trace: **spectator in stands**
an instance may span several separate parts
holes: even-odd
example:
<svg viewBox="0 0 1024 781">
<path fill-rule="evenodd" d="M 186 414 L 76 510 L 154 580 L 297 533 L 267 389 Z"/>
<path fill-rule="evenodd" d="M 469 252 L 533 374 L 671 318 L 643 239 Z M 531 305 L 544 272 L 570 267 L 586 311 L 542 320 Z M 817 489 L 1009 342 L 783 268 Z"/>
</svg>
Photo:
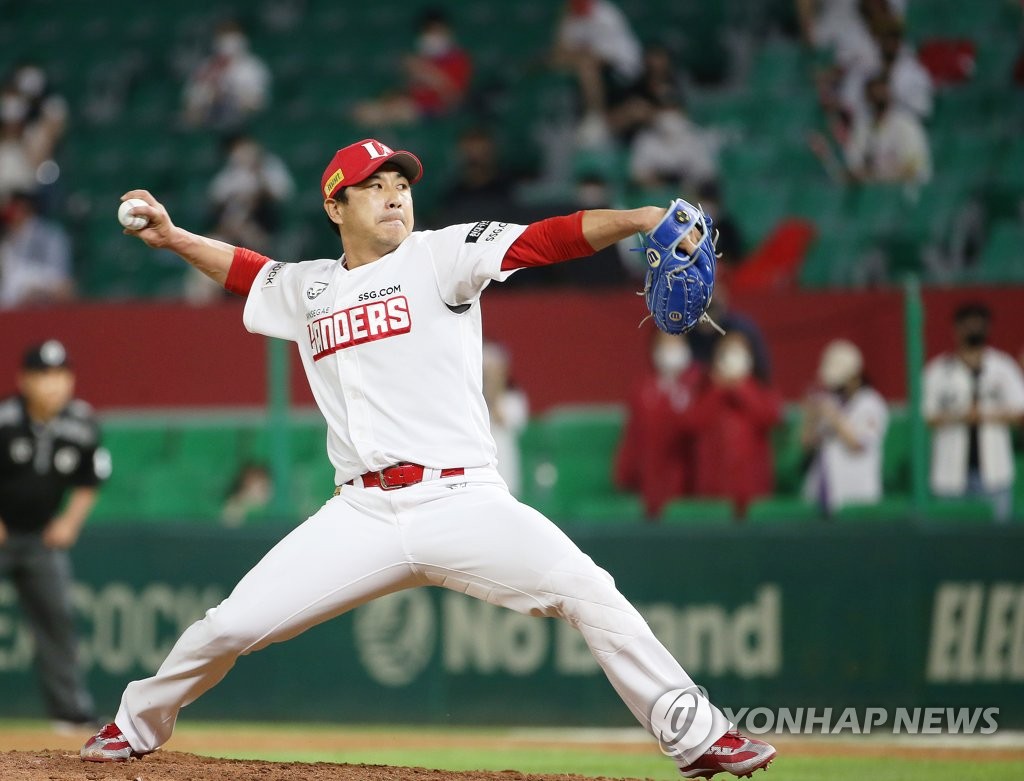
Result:
<svg viewBox="0 0 1024 781">
<path fill-rule="evenodd" d="M 744 335 L 746 347 L 751 350 L 753 357 L 753 376 L 759 381 L 766 385 L 770 382 L 771 370 L 771 357 L 766 342 L 760 328 L 752 318 L 745 314 L 731 308 L 730 293 L 726 279 L 720 274 L 715 286 L 714 296 L 708 310 L 708 314 L 727 334 L 735 332 Z M 722 337 L 719 331 L 707 323 L 702 323 L 688 334 L 695 360 L 707 366 L 711 364 L 718 344 Z"/>
<path fill-rule="evenodd" d="M 645 125 L 649 117 L 661 105 L 685 105 L 682 83 L 676 71 L 673 56 L 665 46 L 653 45 L 644 49 L 644 68 L 639 78 L 620 95 L 616 96 L 616 102 L 609 106 L 608 117 L 610 128 L 616 137 L 628 143 L 639 129 Z"/>
<path fill-rule="evenodd" d="M 663 104 L 650 114 L 633 139 L 629 153 L 629 170 L 632 184 L 648 190 L 668 189 L 685 192 L 694 192 L 702 185 L 715 179 L 717 172 L 716 156 L 721 141 L 714 131 L 702 128 L 692 121 L 679 104 Z"/>
<path fill-rule="evenodd" d="M 931 76 L 918 59 L 913 49 L 905 42 L 903 24 L 896 16 L 889 16 L 880 18 L 871 31 L 878 50 L 878 62 L 869 69 L 857 68 L 847 72 L 840 87 L 839 98 L 854 116 L 868 108 L 866 104 L 867 95 L 866 84 L 870 77 L 877 74 L 887 75 L 894 105 L 907 110 L 923 120 L 931 115 L 933 106 L 933 86 Z"/>
<path fill-rule="evenodd" d="M 626 420 L 614 467 L 614 482 L 620 490 L 640 493 L 648 519 L 657 519 L 668 500 L 693 493 L 693 449 L 692 435 L 683 431 L 681 417 L 691 403 L 703 380 L 704 370 L 693 361 L 685 336 L 675 336 L 654 329 L 650 359 L 652 370 L 640 378 L 631 392 L 628 403 Z"/>
<path fill-rule="evenodd" d="M 694 491 L 697 496 L 732 499 L 738 517 L 742 517 L 751 501 L 772 492 L 774 486 L 772 452 L 770 441 L 771 430 L 781 419 L 782 401 L 776 392 L 756 380 L 753 374 L 754 358 L 746 339 L 740 332 L 731 332 L 716 343 L 709 378 L 683 416 L 683 427 L 694 437 Z"/>
<path fill-rule="evenodd" d="M 269 251 L 271 238 L 279 226 L 279 208 L 293 193 L 294 185 L 291 175 L 280 158 L 263 148 L 257 141 L 245 134 L 237 134 L 228 138 L 224 144 L 225 158 L 223 166 L 214 177 L 208 190 L 214 234 L 223 240 L 236 245 L 253 247 L 258 251 Z"/>
<path fill-rule="evenodd" d="M 443 206 L 443 213 L 437 221 L 439 225 L 446 225 L 483 220 L 497 214 L 508 214 L 510 209 L 515 209 L 512 201 L 515 179 L 504 167 L 494 134 L 490 130 L 477 126 L 468 129 L 460 135 L 457 146 L 456 178 L 441 199 Z"/>
<path fill-rule="evenodd" d="M 23 61 L 15 69 L 10 78 L 10 86 L 27 101 L 28 109 L 26 120 L 30 126 L 42 122 L 49 124 L 49 134 L 54 142 L 60 139 L 66 129 L 68 106 L 66 99 L 54 91 L 49 82 L 49 77 L 45 70 L 39 63 L 32 61 Z"/>
<path fill-rule="evenodd" d="M 246 463 L 241 468 L 233 481 L 223 508 L 221 518 L 225 526 L 239 527 L 249 518 L 263 511 L 271 501 L 273 494 L 273 482 L 269 471 L 265 465 L 257 463 Z"/>
<path fill-rule="evenodd" d="M 60 226 L 37 215 L 36 194 L 29 192 L 17 191 L 10 196 L 0 212 L 0 305 L 0 309 L 37 304 L 64 301 L 72 297 L 74 292 L 71 264 L 71 250 L 68 236 Z"/>
<path fill-rule="evenodd" d="M 869 108 L 856 117 L 844 150 L 845 172 L 841 172 L 824 137 L 819 134 L 812 135 L 811 147 L 835 178 L 843 176 L 857 182 L 921 185 L 931 180 L 932 170 L 931 155 L 925 131 L 917 117 L 909 111 L 893 104 L 887 74 L 879 74 L 869 79 L 865 87 Z"/>
<path fill-rule="evenodd" d="M 632 252 L 635 243 L 632 237 L 628 240 L 599 250 L 584 261 L 561 264 L 562 281 L 569 285 L 588 288 L 610 287 L 630 283 L 636 283 L 637 279 L 629 268 L 642 253 Z M 568 213 L 575 210 L 606 209 L 614 208 L 614 191 L 604 171 L 594 168 L 589 170 L 581 170 L 575 182 L 574 201 L 556 210 L 549 209 L 549 213 Z"/>
<path fill-rule="evenodd" d="M 63 101 L 35 103 L 16 86 L 16 81 L 27 82 L 22 76 L 0 90 L 0 203 L 14 191 L 34 191 L 39 188 L 40 180 L 48 181 L 43 164 L 52 159 L 56 146 L 64 132 L 66 124 L 66 108 Z"/>
<path fill-rule="evenodd" d="M 29 108 L 27 100 L 12 88 L 5 88 L 0 94 L 0 204 L 15 190 L 30 191 L 36 187 L 35 172 L 39 161 L 26 139 L 25 129 Z"/>
<path fill-rule="evenodd" d="M 25 351 L 18 377 L 18 394 L 0 401 L 0 580 L 11 579 L 35 642 L 35 662 L 49 717 L 58 731 L 95 728 L 96 712 L 78 664 L 72 596 L 73 580 L 68 550 L 73 547 L 96 501 L 99 487 L 111 474 L 110 454 L 100 446 L 100 432 L 89 404 L 73 398 L 75 380 L 63 344 L 52 339 Z"/>
<path fill-rule="evenodd" d="M 575 73 L 582 98 L 584 115 L 577 132 L 577 141 L 582 147 L 591 148 L 606 146 L 610 141 L 607 108 L 617 102 L 618 94 L 636 81 L 643 71 L 643 51 L 638 39 L 621 10 L 608 0 L 568 0 L 558 29 L 552 60 L 555 67 L 570 69 Z"/>
<path fill-rule="evenodd" d="M 519 438 L 529 419 L 528 401 L 525 394 L 511 384 L 509 355 L 504 348 L 493 342 L 485 342 L 483 349 L 483 394 L 489 411 L 491 432 L 497 447 L 497 468 L 512 494 L 518 497 L 522 492 L 521 461 Z"/>
<path fill-rule="evenodd" d="M 245 133 L 228 136 L 223 145 L 225 156 L 224 164 L 212 180 L 208 191 L 210 235 L 234 245 L 252 247 L 257 251 L 273 254 L 273 241 L 280 225 L 280 207 L 291 196 L 294 189 L 292 177 L 283 162 Z M 185 282 L 185 297 L 193 303 L 206 303 L 223 297 L 224 291 L 199 272 L 191 268 Z"/>
<path fill-rule="evenodd" d="M 503 285 L 507 289 L 513 289 L 561 286 L 585 287 L 589 289 L 622 285 L 640 285 L 647 266 L 643 254 L 635 251 L 635 236 L 621 242 L 603 248 L 585 260 L 536 267 L 531 275 L 515 275 Z M 542 205 L 531 207 L 520 206 L 518 212 L 521 222 L 529 223 L 556 215 L 582 210 L 613 208 L 614 193 L 603 166 L 585 165 L 578 172 L 571 200 L 564 202 L 550 201 Z"/>
<path fill-rule="evenodd" d="M 353 112 L 354 121 L 365 126 L 404 125 L 412 124 L 424 118 L 440 116 L 451 113 L 461 105 L 469 89 L 472 71 L 472 63 L 469 55 L 457 42 L 449 17 L 442 10 L 432 9 L 423 13 L 418 21 L 416 52 L 406 57 L 403 62 L 407 83 L 406 90 L 357 104 Z"/>
<path fill-rule="evenodd" d="M 44 214 L 52 212 L 53 187 L 59 177 L 60 169 L 54 161 L 56 149 L 66 130 L 68 111 L 67 101 L 51 89 L 46 72 L 39 64 L 26 60 L 16 67 L 10 79 L 9 85 L 13 93 L 20 95 L 25 100 L 25 114 L 20 136 L 24 160 L 0 159 L 0 171 L 4 171 L 10 163 L 15 166 L 6 172 L 14 174 L 14 179 L 22 181 L 17 187 L 37 190 L 37 203 Z M 4 195 L 4 185 L 0 182 L 0 201 Z M 26 176 L 27 168 L 31 168 L 31 176 Z M 7 135 L 0 129 L 0 139 Z M 5 175 L 0 173 L 1 181 Z"/>
<path fill-rule="evenodd" d="M 818 387 L 804 400 L 801 433 L 801 443 L 808 455 L 810 464 L 804 487 L 805 498 L 818 505 L 824 515 L 829 515 L 847 504 L 875 504 L 882 498 L 882 448 L 888 423 L 888 411 L 885 401 L 865 380 L 862 353 L 852 342 L 841 339 L 830 342 L 823 353 L 818 372 Z"/>
<path fill-rule="evenodd" d="M 1012 487 L 1015 478 L 1010 429 L 1024 421 L 1024 375 L 1012 356 L 987 345 L 991 313 L 983 303 L 971 302 L 960 306 L 954 314 L 955 351 L 937 356 L 924 369 L 923 414 L 932 430 L 931 488 L 935 495 L 941 497 L 985 497 L 991 500 L 997 518 L 1003 522 L 1009 519 L 1012 507 Z"/>
<path fill-rule="evenodd" d="M 713 220 L 715 230 L 719 233 L 715 247 L 720 256 L 718 262 L 728 269 L 739 266 L 746 257 L 744 237 L 740 226 L 724 203 L 720 186 L 716 180 L 707 180 L 697 190 L 697 201 L 704 210 Z"/>
<path fill-rule="evenodd" d="M 199 65 L 189 78 L 184 91 L 184 120 L 188 126 L 202 126 L 222 130 L 234 130 L 244 124 L 247 119 L 266 108 L 269 101 L 271 74 L 264 62 L 249 51 L 248 37 L 237 22 L 230 21 L 219 25 L 213 43 L 213 53 Z"/>
<path fill-rule="evenodd" d="M 870 70 L 878 65 L 878 48 L 871 31 L 892 18 L 903 19 L 906 3 L 902 0 L 797 0 L 797 7 L 802 36 L 806 44 L 820 51 L 830 51 L 837 67 L 843 72 L 855 69 Z"/>
</svg>

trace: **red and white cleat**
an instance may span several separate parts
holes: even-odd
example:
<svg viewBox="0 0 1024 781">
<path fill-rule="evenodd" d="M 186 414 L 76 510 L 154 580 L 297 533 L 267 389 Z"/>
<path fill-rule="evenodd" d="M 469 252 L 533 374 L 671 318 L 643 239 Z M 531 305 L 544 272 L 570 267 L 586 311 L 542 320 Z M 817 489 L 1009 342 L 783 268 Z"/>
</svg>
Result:
<svg viewBox="0 0 1024 781">
<path fill-rule="evenodd" d="M 684 768 L 680 768 L 681 775 L 685 778 L 700 778 L 709 779 L 718 773 L 725 772 L 737 777 L 750 777 L 755 770 L 766 769 L 775 758 L 777 753 L 775 748 L 766 742 L 746 737 L 737 731 L 730 731 L 717 740 L 698 760 Z"/>
<path fill-rule="evenodd" d="M 132 758 L 137 758 L 152 752 L 141 752 L 135 751 L 115 723 L 111 722 L 106 725 L 95 735 L 88 740 L 80 751 L 80 756 L 83 761 L 100 762 L 125 762 Z"/>
</svg>

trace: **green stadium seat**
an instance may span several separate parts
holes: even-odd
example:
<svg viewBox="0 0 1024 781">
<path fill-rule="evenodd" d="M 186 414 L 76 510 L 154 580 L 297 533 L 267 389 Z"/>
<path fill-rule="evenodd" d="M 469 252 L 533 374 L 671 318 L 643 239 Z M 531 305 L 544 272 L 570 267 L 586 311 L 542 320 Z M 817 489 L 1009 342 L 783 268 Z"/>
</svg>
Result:
<svg viewBox="0 0 1024 781">
<path fill-rule="evenodd" d="M 995 521 L 995 513 L 992 503 L 986 499 L 976 498 L 958 498 L 954 499 L 933 499 L 929 501 L 924 509 L 920 521 L 927 523 L 990 523 Z"/>
<path fill-rule="evenodd" d="M 550 485 L 548 497 L 551 511 L 562 517 L 571 517 L 576 510 L 577 503 L 582 502 L 591 507 L 617 495 L 612 483 L 612 467 L 617 446 L 621 435 L 622 411 L 617 408 L 596 408 L 582 407 L 561 409 L 548 414 L 544 420 L 547 455 L 551 468 L 548 472 Z"/>
<path fill-rule="evenodd" d="M 1018 521 L 1024 521 L 1024 452 L 1018 452 L 1015 462 L 1015 471 L 1016 477 L 1013 492 L 1013 517 Z"/>
<path fill-rule="evenodd" d="M 148 464 L 159 463 L 168 457 L 170 445 L 167 430 L 162 426 L 150 428 L 130 425 L 122 426 L 102 424 L 102 441 L 110 452 L 115 470 L 120 469 L 122 464 L 127 468 L 141 468 Z"/>
<path fill-rule="evenodd" d="M 730 211 L 741 228 L 748 247 L 754 247 L 765 238 L 788 213 L 788 205 L 789 195 L 792 185 L 789 181 L 777 178 L 774 174 L 766 172 L 757 174 L 752 173 L 740 180 L 742 184 L 735 181 L 727 183 L 724 201 L 729 205 Z"/>
<path fill-rule="evenodd" d="M 100 523 L 110 521 L 137 521 L 141 518 L 140 504 L 141 490 L 137 471 L 126 465 L 124 468 L 116 468 L 109 479 L 100 487 L 96 504 L 90 516 L 90 523 Z"/>
<path fill-rule="evenodd" d="M 885 493 L 907 493 L 910 489 L 910 478 L 911 422 L 907 411 L 903 409 L 890 408 L 889 425 L 883 445 L 883 486 Z"/>
<path fill-rule="evenodd" d="M 849 204 L 848 216 L 853 220 L 853 224 L 859 227 L 861 231 L 875 234 L 901 227 L 902 217 L 910 202 L 902 187 L 895 185 L 862 185 L 853 190 Z"/>
<path fill-rule="evenodd" d="M 848 194 L 848 190 L 830 181 L 819 181 L 817 182 L 805 182 L 794 188 L 789 204 L 789 213 L 794 216 L 802 217 L 811 221 L 825 234 L 838 225 L 842 225 Z"/>
<path fill-rule="evenodd" d="M 782 421 L 771 431 L 775 484 L 775 492 L 780 495 L 796 496 L 802 488 L 804 477 L 804 450 L 800 441 L 800 433 L 802 422 L 802 414 L 798 404 L 786 405 Z"/>
<path fill-rule="evenodd" d="M 239 460 L 240 452 L 240 436 L 237 427 L 199 427 L 187 426 L 170 434 L 171 446 L 170 459 L 186 468 L 195 468 L 223 470 L 233 475 Z"/>
<path fill-rule="evenodd" d="M 836 511 L 832 516 L 836 522 L 879 522 L 883 523 L 905 521 L 911 516 L 911 504 L 909 498 L 905 496 L 885 498 L 878 502 L 871 504 L 853 504 L 845 506 Z"/>
<path fill-rule="evenodd" d="M 995 225 L 990 234 L 979 263 L 972 276 L 980 281 L 999 283 L 1000 282 L 1024 282 L 1024 223 L 1004 221 Z"/>
<path fill-rule="evenodd" d="M 732 502 L 725 499 L 681 498 L 672 500 L 664 507 L 659 519 L 664 525 L 679 526 L 685 526 L 730 525 L 734 522 L 735 514 Z"/>
<path fill-rule="evenodd" d="M 307 423 L 293 424 L 290 430 L 290 452 L 295 461 L 327 461 L 326 446 L 327 428 L 325 422 L 318 420 Z"/>
<path fill-rule="evenodd" d="M 688 114 L 701 126 L 712 126 L 739 131 L 744 131 L 756 122 L 756 117 L 750 106 L 750 94 L 745 92 L 718 90 L 703 90 L 695 87 L 687 96 Z M 729 147 L 730 151 L 735 147 Z"/>
<path fill-rule="evenodd" d="M 802 46 L 797 42 L 782 38 L 778 38 L 763 46 L 754 59 L 749 86 L 757 93 L 786 98 L 791 94 L 793 87 L 811 83 L 811 75 L 807 69 L 807 65 Z"/>
<path fill-rule="evenodd" d="M 631 494 L 616 494 L 604 494 L 598 498 L 591 498 L 581 497 L 574 500 L 567 514 L 567 518 L 589 524 L 620 523 L 634 523 L 644 519 L 644 512 L 641 497 Z"/>
<path fill-rule="evenodd" d="M 850 284 L 853 276 L 853 269 L 859 256 L 860 246 L 852 240 L 852 234 L 844 230 L 819 234 L 804 260 L 799 270 L 799 279 L 801 287 L 812 289 L 839 287 Z"/>
<path fill-rule="evenodd" d="M 188 521 L 207 522 L 219 519 L 229 482 L 232 476 L 178 465 L 165 465 L 161 468 L 151 470 L 139 476 L 140 482 L 139 513 L 141 519 L 156 521 Z"/>
<path fill-rule="evenodd" d="M 756 500 L 749 505 L 746 517 L 746 521 L 751 524 L 765 525 L 770 524 L 782 524 L 814 521 L 821 517 L 819 511 L 815 506 L 800 499 L 785 497 L 770 497 Z"/>
</svg>

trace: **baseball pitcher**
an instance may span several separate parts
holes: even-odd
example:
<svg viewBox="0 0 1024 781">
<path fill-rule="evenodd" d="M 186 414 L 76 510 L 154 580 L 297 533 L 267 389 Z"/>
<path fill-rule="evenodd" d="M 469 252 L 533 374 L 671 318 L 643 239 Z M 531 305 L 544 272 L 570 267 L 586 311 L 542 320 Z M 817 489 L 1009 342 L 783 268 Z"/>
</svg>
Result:
<svg viewBox="0 0 1024 781">
<path fill-rule="evenodd" d="M 368 138 L 338 150 L 320 181 L 325 210 L 344 247 L 342 257 L 287 264 L 176 228 L 163 206 L 145 189 L 124 194 L 146 202 L 133 209 L 146 226 L 125 231 L 155 248 L 169 249 L 231 291 L 246 297 L 243 319 L 248 331 L 295 342 L 317 404 L 328 423 L 327 451 L 336 473 L 334 494 L 319 511 L 288 534 L 238 584 L 229 596 L 184 632 L 154 676 L 128 684 L 114 721 L 85 743 L 80 756 L 88 761 L 123 761 L 155 751 L 169 740 L 180 709 L 217 684 L 240 656 L 284 640 L 380 596 L 415 586 L 443 586 L 520 612 L 563 619 L 579 631 L 624 703 L 688 778 L 749 774 L 774 760 L 774 747 L 739 734 L 667 651 L 607 574 L 544 516 L 513 498 L 495 468 L 495 450 L 481 387 L 482 339 L 480 296 L 485 287 L 524 268 L 583 257 L 635 233 L 644 234 L 648 265 L 647 302 L 657 326 L 676 333 L 692 327 L 703 317 L 713 289 L 715 256 L 711 220 L 681 199 L 666 209 L 590 210 L 525 225 L 488 221 L 415 232 L 412 188 L 424 174 L 418 157 Z"/>
</svg>

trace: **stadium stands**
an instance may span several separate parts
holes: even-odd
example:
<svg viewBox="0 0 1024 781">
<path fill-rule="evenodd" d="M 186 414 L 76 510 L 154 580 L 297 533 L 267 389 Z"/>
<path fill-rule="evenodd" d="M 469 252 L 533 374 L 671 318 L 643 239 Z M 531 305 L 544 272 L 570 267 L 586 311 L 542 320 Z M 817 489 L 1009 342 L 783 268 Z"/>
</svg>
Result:
<svg viewBox="0 0 1024 781">
<path fill-rule="evenodd" d="M 253 49 L 273 72 L 273 108 L 252 123 L 252 134 L 290 166 L 299 192 L 285 210 L 281 245 L 293 258 L 336 254 L 336 241 L 325 228 L 315 187 L 326 157 L 342 140 L 366 132 L 353 127 L 345 114 L 353 102 L 395 86 L 399 76 L 394 50 L 379 42 L 411 40 L 416 8 L 309 0 L 299 14 L 283 20 L 261 5 L 190 0 L 142 5 L 116 0 L 102 4 L 0 0 L 0 72 L 26 57 L 43 63 L 71 105 L 71 127 L 58 157 L 67 211 L 62 217 L 74 234 L 79 288 L 88 297 L 173 296 L 181 294 L 182 265 L 121 236 L 111 206 L 128 187 L 145 186 L 159 195 L 179 223 L 201 230 L 206 216 L 206 187 L 219 161 L 216 135 L 179 126 L 183 76 L 218 19 L 235 14 L 247 27 Z M 1019 9 L 1009 2 L 977 2 L 966 15 L 953 0 L 908 3 L 906 30 L 912 44 L 948 38 L 973 40 L 978 56 L 969 80 L 937 89 L 934 114 L 926 123 L 934 157 L 935 179 L 917 193 L 879 186 L 844 187 L 830 180 L 806 144 L 807 131 L 825 128 L 812 77 L 820 62 L 793 37 L 792 1 L 729 0 L 710 4 L 619 0 L 642 40 L 666 43 L 688 70 L 687 110 L 697 123 L 720 130 L 726 142 L 719 158 L 725 200 L 753 248 L 782 220 L 795 216 L 812 221 L 819 231 L 797 276 L 801 287 L 816 289 L 897 282 L 910 271 L 929 279 L 928 250 L 944 250 L 966 205 L 981 207 L 987 239 L 970 265 L 943 271 L 941 282 L 1024 283 L 1022 203 L 1024 199 L 1024 101 L 1012 91 L 1011 70 L 1018 48 Z M 382 133 L 390 142 L 417 150 L 430 173 L 416 189 L 420 217 L 435 210 L 451 169 L 455 139 L 466 124 L 486 119 L 498 129 L 502 145 L 527 169 L 544 157 L 537 128 L 573 118 L 572 81 L 543 64 L 561 4 L 545 0 L 500 3 L 442 0 L 475 64 L 471 112 Z M 231 477 L 242 463 L 270 457 L 262 421 L 149 421 L 140 424 L 114 420 L 106 428 L 117 469 L 97 508 L 97 520 L 216 519 Z M 614 491 L 609 475 L 622 421 L 618 409 L 557 410 L 533 421 L 522 439 L 526 500 L 556 518 L 639 522 L 644 514 L 637 498 Z M 816 517 L 799 499 L 802 460 L 792 409 L 774 436 L 777 496 L 754 504 L 748 520 L 756 524 Z M 292 499 L 299 517 L 330 491 L 332 476 L 323 454 L 322 423 L 300 421 L 292 427 Z M 836 523 L 909 516 L 909 443 L 906 415 L 896 413 L 885 446 L 885 503 L 872 508 L 846 508 Z M 665 200 L 627 189 L 622 152 L 580 155 L 571 169 L 605 171 L 623 205 Z M 731 508 L 716 500 L 676 500 L 664 511 L 666 524 L 731 523 Z M 934 507 L 936 517 L 988 517 L 976 506 L 943 504 Z M 538 201 L 565 191 L 529 190 Z M 1024 480 L 1017 480 L 1017 507 L 1024 506 Z M 697 30 L 701 46 L 688 46 Z"/>
<path fill-rule="evenodd" d="M 357 132 L 345 117 L 351 102 L 394 86 L 399 77 L 393 50 L 380 48 L 381 33 L 402 46 L 402 12 L 371 5 L 310 2 L 286 20 L 251 5 L 191 1 L 140 6 L 118 0 L 98 9 L 81 4 L 42 0 L 31 5 L 3 2 L 5 22 L 0 28 L 0 71 L 26 56 L 41 61 L 71 103 L 73 123 L 60 157 L 77 247 L 82 288 L 88 295 L 175 295 L 180 289 L 181 266 L 152 262 L 141 246 L 121 240 L 108 208 L 127 187 L 144 184 L 162 196 L 183 225 L 202 227 L 205 187 L 216 167 L 217 141 L 207 132 L 181 130 L 178 120 L 184 71 L 218 19 L 235 14 L 247 25 L 252 47 L 274 72 L 274 107 L 253 122 L 253 134 L 292 168 L 301 193 L 287 213 L 283 247 L 301 256 L 334 252 L 313 191 L 300 185 L 317 181 L 326 155 L 340 140 Z M 807 131 L 824 126 L 811 75 L 819 61 L 793 36 L 792 3 L 734 0 L 713 4 L 621 2 L 642 40 L 661 42 L 678 51 L 689 76 L 688 110 L 699 124 L 728 131 L 721 163 L 727 201 L 754 245 L 786 215 L 809 217 L 822 229 L 799 280 L 809 287 L 852 285 L 866 281 L 851 268 L 862 256 L 850 245 L 876 246 L 887 259 L 881 278 L 901 279 L 905 271 L 930 272 L 921 262 L 922 249 L 947 240 L 953 210 L 976 198 L 988 206 L 1020 199 L 1024 193 L 1024 147 L 1018 142 L 1022 112 L 1010 93 L 1010 72 L 1017 49 L 1015 11 L 1011 3 L 981 2 L 970 14 L 934 12 L 933 7 L 958 7 L 947 0 L 909 3 L 906 33 L 913 44 L 944 37 L 964 37 L 976 42 L 977 60 L 971 80 L 939 89 L 928 129 L 935 157 L 935 182 L 915 200 L 895 189 L 845 193 L 827 178 L 806 144 Z M 527 163 L 539 160 L 538 126 L 572 116 L 570 81 L 542 65 L 559 11 L 559 3 L 530 0 L 505 5 L 446 1 L 475 63 L 474 91 L 467 114 L 385 133 L 392 140 L 420 151 L 431 174 L 417 190 L 421 216 L 435 209 L 459 128 L 483 117 L 500 127 L 504 146 Z M 1019 280 L 1021 264 L 1012 262 L 1022 228 L 998 223 L 977 267 L 963 272 L 972 281 Z M 744 41 L 748 57 L 727 57 L 729 37 Z M 692 28 L 701 30 L 701 47 L 687 46 Z M 406 13 L 411 40 L 415 8 Z M 643 194 L 619 193 L 630 201 Z"/>
</svg>

